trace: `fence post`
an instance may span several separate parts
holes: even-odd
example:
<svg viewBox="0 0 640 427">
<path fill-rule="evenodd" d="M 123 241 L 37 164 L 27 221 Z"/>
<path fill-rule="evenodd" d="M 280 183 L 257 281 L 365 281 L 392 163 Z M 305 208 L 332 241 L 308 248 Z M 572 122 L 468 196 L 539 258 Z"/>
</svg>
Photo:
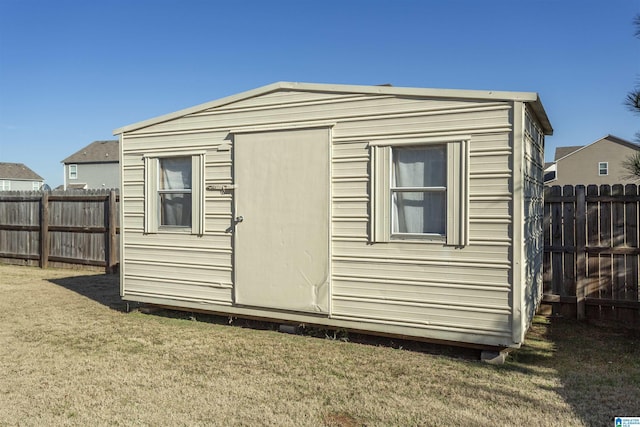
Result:
<svg viewBox="0 0 640 427">
<path fill-rule="evenodd" d="M 576 203 L 575 211 L 576 215 L 575 221 L 576 221 L 575 233 L 576 243 L 576 283 L 577 319 L 584 320 L 586 316 L 586 312 L 585 299 L 587 278 L 586 271 L 586 206 L 585 189 L 584 185 L 579 185 L 575 187 Z"/>
<path fill-rule="evenodd" d="M 105 207 L 108 211 L 106 216 L 107 218 L 107 235 L 105 241 L 106 246 L 105 250 L 106 262 L 105 270 L 107 274 L 113 274 L 114 270 L 116 256 L 116 192 L 111 189 Z"/>
<path fill-rule="evenodd" d="M 50 242 L 49 229 L 49 219 L 48 192 L 44 191 L 42 195 L 40 203 L 40 266 L 42 268 L 48 268 L 48 263 Z"/>
</svg>

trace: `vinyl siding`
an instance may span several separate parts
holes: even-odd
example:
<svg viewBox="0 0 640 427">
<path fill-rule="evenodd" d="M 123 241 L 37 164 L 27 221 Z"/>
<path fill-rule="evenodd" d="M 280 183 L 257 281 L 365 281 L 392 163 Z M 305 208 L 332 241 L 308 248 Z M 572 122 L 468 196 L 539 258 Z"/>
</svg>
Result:
<svg viewBox="0 0 640 427">
<path fill-rule="evenodd" d="M 523 148 L 523 184 L 524 206 L 523 213 L 524 219 L 523 224 L 524 248 L 522 261 L 524 268 L 522 279 L 524 283 L 522 297 L 522 334 L 519 340 L 524 341 L 524 334 L 531 322 L 542 296 L 543 249 L 544 251 L 543 237 L 544 203 L 543 199 L 544 185 L 543 169 L 544 165 L 544 137 L 538 123 L 533 120 L 531 115 L 527 113 L 525 117 Z"/>
<path fill-rule="evenodd" d="M 42 181 L 28 180 L 24 180 L 0 179 L 0 181 L 4 181 L 6 186 L 9 188 L 5 191 L 34 191 L 34 182 L 38 184 L 38 190 L 42 186 L 44 182 Z M 1 185 L 0 187 L 0 191 L 3 191 Z"/>
<path fill-rule="evenodd" d="M 352 95 L 281 90 L 124 133 L 122 142 L 124 251 L 123 290 L 124 297 L 173 302 L 177 305 L 209 304 L 213 312 L 233 304 L 232 261 L 232 235 L 225 231 L 232 222 L 232 195 L 223 195 L 218 191 L 207 191 L 205 204 L 206 218 L 204 236 L 161 233 L 143 236 L 143 183 L 142 153 L 179 149 L 184 150 L 206 149 L 206 185 L 233 183 L 231 151 L 218 151 L 218 146 L 227 143 L 233 130 L 268 126 L 282 128 L 328 123 L 333 124 L 331 175 L 331 296 L 328 324 L 364 322 L 362 328 L 391 333 L 407 332 L 407 326 L 418 336 L 491 345 L 511 345 L 513 229 L 512 182 L 512 102 L 450 100 L 382 95 Z M 418 138 L 444 135 L 470 135 L 469 245 L 463 248 L 446 247 L 442 242 L 395 241 L 373 245 L 368 243 L 369 199 L 369 141 L 405 137 Z"/>
<path fill-rule="evenodd" d="M 77 164 L 77 179 L 69 179 L 69 164 L 64 164 L 65 181 L 67 186 L 74 184 L 86 184 L 86 189 L 111 189 L 120 187 L 120 168 L 118 162 L 111 163 L 81 163 Z"/>
<path fill-rule="evenodd" d="M 636 148 L 610 140 L 605 137 L 557 161 L 556 166 L 556 179 L 547 184 L 552 185 L 600 185 L 607 184 L 611 185 L 618 184 L 637 183 L 635 178 L 629 176 L 623 165 L 624 161 L 639 152 Z M 608 175 L 599 176 L 599 162 L 608 162 Z"/>
</svg>

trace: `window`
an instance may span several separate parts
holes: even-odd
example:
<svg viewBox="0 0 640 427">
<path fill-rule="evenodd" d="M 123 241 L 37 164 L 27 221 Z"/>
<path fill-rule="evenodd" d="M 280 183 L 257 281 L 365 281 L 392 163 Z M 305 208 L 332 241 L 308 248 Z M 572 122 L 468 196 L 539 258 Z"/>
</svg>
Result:
<svg viewBox="0 0 640 427">
<path fill-rule="evenodd" d="M 170 156 L 150 155 L 145 157 L 145 214 L 144 225 L 145 233 L 154 233 L 163 231 L 188 232 L 199 235 L 203 235 L 204 225 L 204 153 L 185 153 Z"/>
<path fill-rule="evenodd" d="M 599 162 L 598 166 L 599 170 L 599 176 L 603 176 L 608 175 L 608 162 Z"/>
<path fill-rule="evenodd" d="M 371 174 L 370 241 L 374 243 L 405 239 L 422 240 L 426 239 L 444 241 L 447 245 L 462 246 L 468 244 L 467 228 L 468 216 L 467 210 L 468 174 L 468 136 L 453 140 L 431 139 L 415 139 L 371 142 Z"/>
<path fill-rule="evenodd" d="M 158 197 L 160 213 L 160 226 L 168 226 L 191 227 L 192 221 L 191 215 L 192 205 L 192 164 L 191 157 L 179 157 L 175 158 L 169 158 L 159 159 L 159 170 Z"/>
<path fill-rule="evenodd" d="M 77 164 L 70 164 L 69 167 L 69 173 L 68 178 L 71 179 L 77 179 Z"/>
<path fill-rule="evenodd" d="M 39 191 L 41 187 L 41 183 L 36 181 L 32 182 L 32 190 L 35 191 Z"/>
<path fill-rule="evenodd" d="M 392 235 L 401 234 L 424 234 L 445 235 L 446 213 L 446 146 L 441 145 L 416 147 L 396 147 L 392 149 L 392 181 L 391 185 L 392 211 Z"/>
<path fill-rule="evenodd" d="M 0 180 L 0 191 L 10 191 L 11 189 L 11 184 L 10 186 L 11 181 L 7 180 Z"/>
</svg>

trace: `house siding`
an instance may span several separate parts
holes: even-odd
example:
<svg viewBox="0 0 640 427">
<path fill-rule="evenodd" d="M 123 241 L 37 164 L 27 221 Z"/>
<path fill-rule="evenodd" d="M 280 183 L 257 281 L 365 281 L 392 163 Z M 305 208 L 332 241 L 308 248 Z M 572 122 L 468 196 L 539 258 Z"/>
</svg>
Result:
<svg viewBox="0 0 640 427">
<path fill-rule="evenodd" d="M 4 181 L 5 183 L 4 185 L 9 187 L 8 191 L 34 191 L 34 186 L 33 188 L 34 183 L 38 183 L 37 191 L 43 185 L 44 181 L 40 180 L 39 181 L 33 180 L 22 180 L 4 179 L 0 179 L 0 181 Z M 0 191 L 3 189 L 0 185 Z"/>
<path fill-rule="evenodd" d="M 64 164 L 64 171 L 65 185 L 68 186 L 72 184 L 86 184 L 86 189 L 108 189 L 120 187 L 120 165 L 116 162 L 110 163 L 77 163 L 77 178 L 73 179 L 69 179 L 69 164 Z"/>
<path fill-rule="evenodd" d="M 564 158 L 558 159 L 556 167 L 556 179 L 549 181 L 547 185 L 587 185 L 618 184 L 635 183 L 636 181 L 633 177 L 629 177 L 622 164 L 630 156 L 636 154 L 638 149 L 604 139 L 598 141 L 570 154 Z M 608 162 L 608 175 L 600 176 L 598 166 L 599 162 Z"/>
<path fill-rule="evenodd" d="M 513 346 L 512 332 L 513 250 L 514 223 L 513 208 L 513 102 L 452 100 L 382 95 L 352 95 L 281 90 L 124 133 L 121 138 L 123 184 L 123 246 L 122 291 L 124 298 L 229 313 L 238 313 L 403 334 L 436 339 L 502 346 Z M 205 185 L 232 184 L 232 151 L 217 149 L 227 144 L 231 132 L 244 129 L 277 128 L 287 129 L 321 124 L 332 123 L 331 164 L 331 293 L 329 318 L 233 307 L 233 235 L 226 230 L 232 225 L 232 195 L 207 190 L 205 201 L 205 233 L 202 237 L 185 234 L 143 234 L 144 206 L 144 170 L 141 154 L 166 150 L 206 150 Z M 469 245 L 463 248 L 447 247 L 441 242 L 396 241 L 369 245 L 369 140 L 430 137 L 469 134 Z M 537 194 L 542 171 L 533 171 L 541 161 L 538 145 L 528 155 L 531 171 L 523 179 L 528 182 L 526 229 L 534 229 L 540 218 Z M 534 235 L 525 242 L 526 249 L 536 254 L 539 236 Z M 533 271 L 540 266 L 537 258 L 525 268 Z"/>
</svg>

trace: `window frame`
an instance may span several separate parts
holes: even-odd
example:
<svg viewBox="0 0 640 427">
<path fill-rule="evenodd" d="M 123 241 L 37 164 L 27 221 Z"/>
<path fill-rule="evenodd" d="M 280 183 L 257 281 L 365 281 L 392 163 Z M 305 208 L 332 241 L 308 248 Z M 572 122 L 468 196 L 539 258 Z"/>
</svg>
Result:
<svg viewBox="0 0 640 427">
<path fill-rule="evenodd" d="M 68 179 L 78 179 L 78 175 L 77 164 L 69 164 L 68 167 Z"/>
<path fill-rule="evenodd" d="M 449 246 L 462 247 L 468 245 L 468 199 L 469 177 L 468 169 L 469 159 L 469 152 L 468 148 L 471 136 L 467 135 L 456 135 L 445 137 L 409 138 L 405 139 L 370 141 L 370 170 L 369 239 L 370 243 L 386 243 L 396 241 L 431 242 L 439 242 Z M 431 145 L 445 145 L 446 175 L 445 208 L 445 234 L 421 233 L 393 233 L 393 209 L 391 195 L 393 167 L 392 151 L 393 147 L 417 147 Z"/>
<path fill-rule="evenodd" d="M 608 162 L 599 162 L 598 165 L 598 176 L 608 176 L 609 169 L 608 166 Z M 605 173 L 602 173 L 602 168 L 604 164 Z"/>
<path fill-rule="evenodd" d="M 11 191 L 11 180 L 0 180 L 0 191 Z"/>
<path fill-rule="evenodd" d="M 42 186 L 42 184 L 41 183 L 36 181 L 32 181 L 32 191 L 39 191 Z"/>
<path fill-rule="evenodd" d="M 204 173 L 205 161 L 205 151 L 175 151 L 171 152 L 151 153 L 143 155 L 144 167 L 144 234 L 169 233 L 191 234 L 200 236 L 204 234 L 205 218 L 205 202 L 204 197 L 205 177 Z M 186 190 L 160 190 L 160 159 L 191 157 L 191 173 L 192 177 L 191 188 L 188 192 L 191 194 L 191 226 L 161 225 L 161 205 L 160 194 L 170 194 L 186 193 Z"/>
</svg>

